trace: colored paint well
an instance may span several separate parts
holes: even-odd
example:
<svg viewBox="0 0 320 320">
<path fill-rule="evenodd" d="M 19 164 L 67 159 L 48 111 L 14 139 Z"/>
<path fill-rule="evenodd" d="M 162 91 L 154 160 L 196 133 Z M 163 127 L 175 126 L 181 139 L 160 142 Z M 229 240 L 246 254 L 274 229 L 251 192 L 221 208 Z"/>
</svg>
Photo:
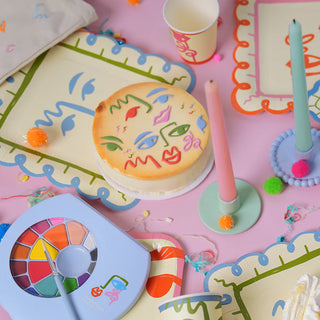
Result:
<svg viewBox="0 0 320 320">
<path fill-rule="evenodd" d="M 96 261 L 97 259 L 97 249 L 95 249 L 91 251 L 90 254 L 92 261 Z"/>
<path fill-rule="evenodd" d="M 92 233 L 90 231 L 87 235 L 87 236 L 83 244 L 84 246 L 85 247 L 90 251 L 96 248 L 96 245 L 95 240 Z"/>
<path fill-rule="evenodd" d="M 65 225 L 64 224 L 60 224 L 60 225 L 55 226 L 48 231 L 44 234 L 44 238 L 53 244 L 56 248 L 61 249 L 62 249 L 68 246 L 69 245 L 68 238 Z"/>
<path fill-rule="evenodd" d="M 41 234 L 50 228 L 50 225 L 47 220 L 42 220 L 44 221 L 41 221 L 33 225 L 31 228 L 38 233 Z"/>
<path fill-rule="evenodd" d="M 45 261 L 30 261 L 28 264 L 28 272 L 32 283 L 36 283 L 44 278 L 45 278 L 52 274 L 52 272 L 50 268 L 49 263 Z"/>
<path fill-rule="evenodd" d="M 57 295 L 58 289 L 55 282 L 53 275 L 51 274 L 50 276 L 40 281 L 35 284 L 35 288 L 39 293 L 41 295 L 47 297 L 53 297 Z"/>
<path fill-rule="evenodd" d="M 17 275 L 21 275 L 27 272 L 27 263 L 25 261 L 21 261 L 11 260 L 10 263 L 10 268 L 11 272 L 14 276 Z"/>
<path fill-rule="evenodd" d="M 82 275 L 78 278 L 78 281 L 79 287 L 87 281 L 87 280 L 90 276 L 90 274 L 86 273 Z"/>
<path fill-rule="evenodd" d="M 23 289 L 25 289 L 29 287 L 30 285 L 29 277 L 27 276 L 22 276 L 18 277 L 15 277 L 15 280 L 18 285 Z"/>
<path fill-rule="evenodd" d="M 67 293 L 69 293 L 77 289 L 78 288 L 78 284 L 76 279 L 74 278 L 66 278 L 64 282 L 65 290 L 66 288 Z"/>
<path fill-rule="evenodd" d="M 60 217 L 56 217 L 58 218 L 51 218 L 49 219 L 50 223 L 54 226 L 58 224 L 60 224 L 64 222 L 64 218 Z"/>
<path fill-rule="evenodd" d="M 25 291 L 33 295 L 38 296 L 39 296 L 39 293 L 33 288 L 31 287 L 25 290 Z"/>
<path fill-rule="evenodd" d="M 18 239 L 17 241 L 27 245 L 32 246 L 34 244 L 38 237 L 38 235 L 30 229 L 27 229 Z"/>
<path fill-rule="evenodd" d="M 16 243 L 13 248 L 12 252 L 11 253 L 11 259 L 18 260 L 23 260 L 27 259 L 30 251 L 30 248 Z"/>
<path fill-rule="evenodd" d="M 44 252 L 43 249 L 42 244 L 40 240 L 38 240 L 33 247 L 30 254 L 30 259 L 33 260 L 45 260 L 46 262 L 46 257 Z M 56 249 L 51 245 L 46 242 L 45 243 L 49 253 L 53 260 L 56 258 L 59 252 L 57 249 Z"/>
<path fill-rule="evenodd" d="M 74 221 L 71 221 L 67 223 L 68 232 L 69 232 L 70 243 L 74 245 L 81 244 L 88 230 L 87 228 L 78 222 Z"/>
<path fill-rule="evenodd" d="M 92 274 L 93 271 L 96 265 L 96 263 L 94 262 L 92 263 L 91 263 L 88 269 L 88 273 Z"/>
</svg>

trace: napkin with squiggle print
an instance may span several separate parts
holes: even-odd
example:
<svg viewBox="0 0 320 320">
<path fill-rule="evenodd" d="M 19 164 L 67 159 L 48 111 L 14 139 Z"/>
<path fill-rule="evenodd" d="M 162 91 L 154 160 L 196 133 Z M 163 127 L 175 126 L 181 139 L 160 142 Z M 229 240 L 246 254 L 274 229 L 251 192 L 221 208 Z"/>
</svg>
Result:
<svg viewBox="0 0 320 320">
<path fill-rule="evenodd" d="M 75 31 L 87 25 L 97 19 L 96 13 L 93 7 L 87 3 L 81 0 L 33 0 L 29 1 L 21 0 L 0 0 L 0 84 L 17 71 L 33 60 L 42 53 L 64 39 Z"/>
</svg>

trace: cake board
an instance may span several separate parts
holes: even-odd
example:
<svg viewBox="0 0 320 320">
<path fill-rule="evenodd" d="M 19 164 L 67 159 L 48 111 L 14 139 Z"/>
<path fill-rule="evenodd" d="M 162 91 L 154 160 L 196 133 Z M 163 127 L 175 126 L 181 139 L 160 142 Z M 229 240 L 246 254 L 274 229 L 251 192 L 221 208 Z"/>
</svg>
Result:
<svg viewBox="0 0 320 320">
<path fill-rule="evenodd" d="M 185 187 L 179 190 L 170 192 L 162 193 L 145 193 L 137 192 L 128 189 L 118 184 L 105 174 L 103 173 L 102 166 L 103 161 L 95 151 L 95 153 L 97 164 L 100 169 L 101 173 L 107 182 L 116 189 L 131 197 L 139 199 L 148 200 L 164 200 L 177 197 L 182 195 L 190 191 L 195 188 L 203 181 L 213 168 L 214 162 L 214 158 L 213 153 L 204 171 L 191 183 Z"/>
</svg>

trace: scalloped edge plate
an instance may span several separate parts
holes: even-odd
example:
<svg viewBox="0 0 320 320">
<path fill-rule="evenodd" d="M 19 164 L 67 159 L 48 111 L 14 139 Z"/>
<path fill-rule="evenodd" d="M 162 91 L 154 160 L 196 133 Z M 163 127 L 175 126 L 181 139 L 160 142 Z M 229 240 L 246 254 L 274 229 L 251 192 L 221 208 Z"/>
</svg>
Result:
<svg viewBox="0 0 320 320">
<path fill-rule="evenodd" d="M 290 23 L 294 17 L 302 24 L 305 54 L 307 83 L 308 89 L 311 89 L 313 83 L 320 74 L 320 58 L 318 54 L 320 47 L 320 42 L 315 40 L 319 34 L 317 16 L 311 13 L 318 11 L 320 3 L 315 1 L 301 1 L 296 0 L 289 2 L 285 0 L 252 0 L 242 1 L 238 0 L 234 12 L 234 17 L 237 23 L 233 33 L 236 44 L 233 54 L 233 58 L 236 64 L 232 77 L 235 85 L 231 98 L 234 108 L 241 113 L 252 115 L 265 111 L 275 114 L 283 114 L 293 109 L 292 83 L 289 66 L 285 66 L 290 60 L 290 50 L 289 43 L 285 41 Z M 277 79 L 278 84 L 274 84 L 274 89 L 263 80 L 262 75 L 267 79 Z M 279 22 L 269 18 L 274 12 L 278 13 Z M 279 37 L 283 38 L 283 43 L 279 45 Z M 261 61 L 264 61 L 265 65 L 262 69 Z M 273 32 L 273 36 L 268 36 Z M 277 8 L 270 7 L 277 6 Z"/>
<path fill-rule="evenodd" d="M 253 253 L 247 254 L 241 257 L 234 263 L 224 263 L 216 266 L 207 273 L 204 283 L 204 287 L 205 291 L 209 291 L 219 294 L 223 296 L 222 304 L 223 318 L 225 320 L 257 319 L 262 320 L 281 320 L 285 301 L 289 296 L 296 282 L 303 274 L 307 273 L 318 276 L 320 275 L 320 227 L 316 232 L 310 231 L 303 232 L 294 237 L 290 243 L 283 242 L 272 244 L 262 253 Z"/>
<path fill-rule="evenodd" d="M 44 53 L 5 82 L 0 87 L 0 165 L 7 166 L 17 166 L 27 175 L 35 177 L 46 177 L 53 184 L 59 187 L 73 187 L 79 195 L 89 199 L 101 199 L 106 206 L 115 210 L 126 210 L 136 205 L 139 200 L 118 191 L 108 184 L 102 176 L 96 164 L 94 154 L 90 158 L 91 138 L 91 124 L 96 106 L 114 92 L 124 86 L 137 82 L 154 81 L 166 83 L 177 86 L 189 92 L 195 87 L 195 77 L 190 68 L 180 63 L 169 62 L 163 57 L 153 54 L 144 54 L 140 49 L 128 44 L 120 44 L 114 39 L 103 34 L 95 34 L 83 29 L 70 36 L 65 40 Z M 69 140 L 61 148 L 57 147 L 53 152 L 50 146 L 50 135 L 48 146 L 40 148 L 32 148 L 25 142 L 23 137 L 32 126 L 37 123 L 46 131 L 53 133 L 52 145 L 56 143 L 56 133 L 62 130 L 57 123 L 63 112 L 67 109 L 77 115 L 77 126 L 88 130 L 78 138 L 78 143 L 84 143 L 87 151 L 80 154 L 73 150 L 74 136 L 70 135 L 73 131 L 71 120 L 75 128 L 75 121 L 69 118 L 76 115 L 69 114 L 68 134 Z M 86 73 L 91 73 L 91 80 L 85 83 L 87 90 L 82 92 L 76 87 L 84 82 Z M 66 101 L 58 101 L 55 106 L 49 99 L 61 99 L 60 93 Z M 47 85 L 54 76 L 60 76 L 59 81 Z M 103 82 L 94 82 L 93 75 L 99 75 Z M 95 84 L 100 86 L 100 91 L 94 94 Z M 47 95 L 39 98 L 41 92 Z M 58 86 L 59 91 L 54 91 Z M 79 97 L 75 97 L 76 92 Z"/>
</svg>

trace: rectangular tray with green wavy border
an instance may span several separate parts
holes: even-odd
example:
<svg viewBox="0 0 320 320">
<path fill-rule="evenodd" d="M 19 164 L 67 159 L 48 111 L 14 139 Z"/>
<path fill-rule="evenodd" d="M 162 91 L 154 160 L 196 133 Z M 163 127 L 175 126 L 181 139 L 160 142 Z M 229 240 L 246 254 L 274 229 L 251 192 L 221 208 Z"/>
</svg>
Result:
<svg viewBox="0 0 320 320">
<path fill-rule="evenodd" d="M 186 66 L 180 63 L 170 62 L 156 54 L 145 54 L 139 49 L 131 45 L 121 44 L 109 36 L 89 32 L 84 29 L 73 34 L 65 40 L 41 55 L 31 63 L 9 78 L 0 87 L 0 164 L 4 166 L 18 166 L 26 174 L 36 177 L 46 176 L 51 183 L 59 187 L 72 187 L 83 197 L 90 199 L 100 198 L 105 205 L 115 210 L 126 210 L 136 205 L 139 201 L 112 188 L 103 178 L 96 164 L 91 131 L 94 112 L 99 103 L 121 88 L 134 83 L 154 81 L 173 85 L 184 89 L 189 92 L 194 88 L 195 80 L 193 72 Z M 49 139 L 48 144 L 40 148 L 33 148 L 26 143 L 25 136 L 28 130 L 39 120 L 46 124 L 41 127 L 47 132 Z"/>
<path fill-rule="evenodd" d="M 223 296 L 222 302 L 223 320 L 282 320 L 282 313 L 286 300 L 290 295 L 292 289 L 302 275 L 307 273 L 316 276 L 320 277 L 320 228 L 315 232 L 310 231 L 298 234 L 290 243 L 283 242 L 274 244 L 270 246 L 262 253 L 253 253 L 242 256 L 234 263 L 226 263 L 218 265 L 207 273 L 204 283 L 204 287 L 205 291 L 211 291 Z"/>
</svg>

